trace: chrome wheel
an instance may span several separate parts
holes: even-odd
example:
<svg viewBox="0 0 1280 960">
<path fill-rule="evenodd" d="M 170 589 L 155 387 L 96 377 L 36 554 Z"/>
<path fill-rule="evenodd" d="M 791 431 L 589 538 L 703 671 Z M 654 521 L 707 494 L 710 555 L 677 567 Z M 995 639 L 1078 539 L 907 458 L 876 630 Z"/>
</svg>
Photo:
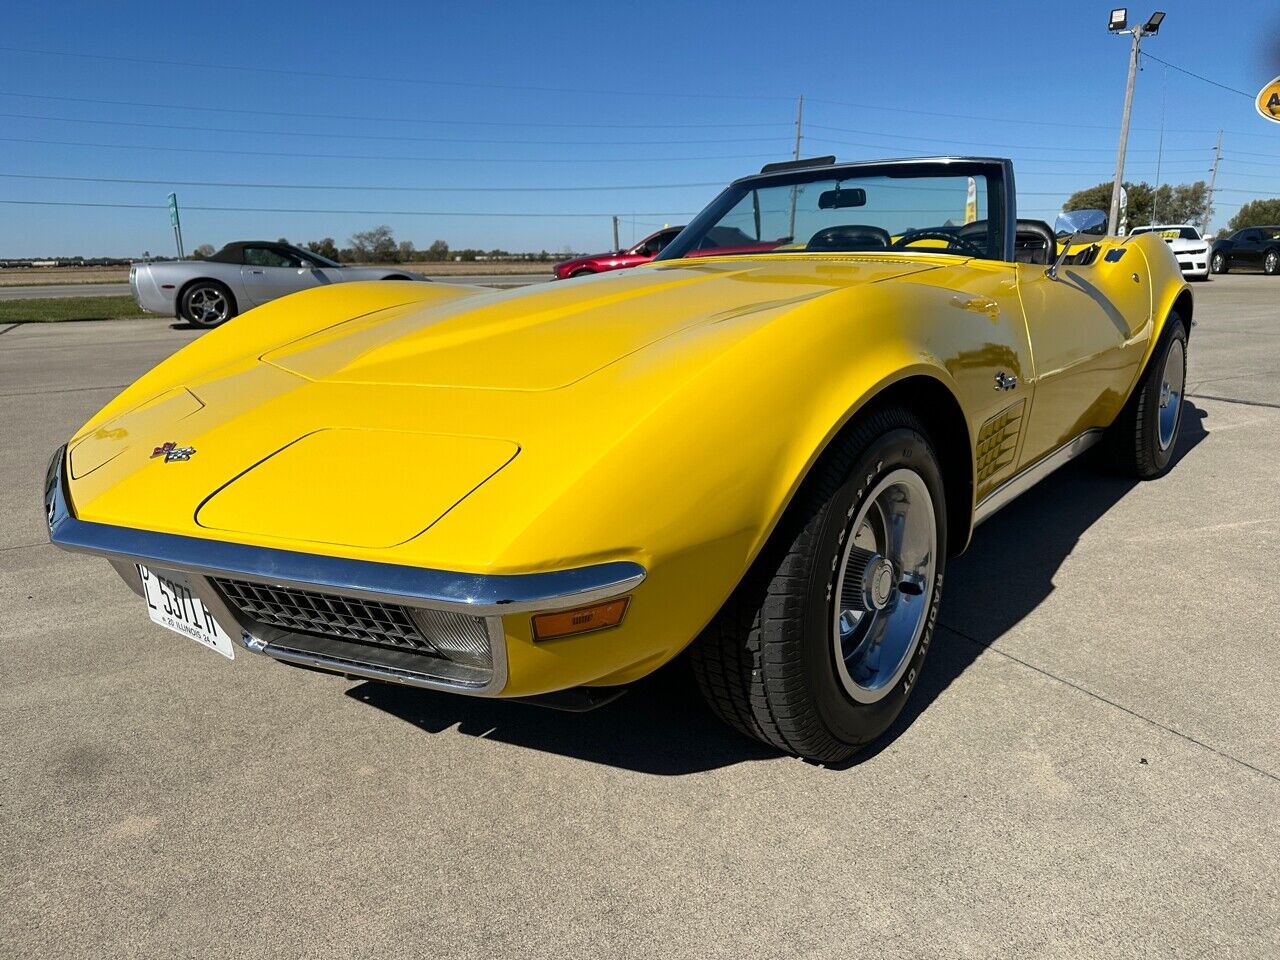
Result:
<svg viewBox="0 0 1280 960">
<path fill-rule="evenodd" d="M 876 703 L 892 690 L 909 663 L 927 623 L 937 563 L 937 533 L 933 501 L 922 477 L 911 469 L 898 469 L 884 477 L 865 499 L 850 525 L 839 567 L 833 615 L 833 640 L 836 665 L 847 694 L 859 703 Z"/>
<path fill-rule="evenodd" d="M 1225 262 L 1223 255 L 1220 253 L 1215 253 L 1211 260 L 1211 269 L 1213 273 L 1220 274 L 1222 273 Z"/>
<path fill-rule="evenodd" d="M 220 290 L 214 287 L 201 286 L 191 292 L 187 300 L 191 321 L 203 325 L 219 324 L 227 319 L 229 312 L 229 305 L 226 295 Z"/>
<path fill-rule="evenodd" d="M 1264 271 L 1271 276 L 1277 273 L 1277 268 L 1280 267 L 1280 255 L 1275 251 L 1270 251 L 1265 255 L 1264 264 Z"/>
<path fill-rule="evenodd" d="M 1159 442 L 1161 451 L 1167 451 L 1176 439 L 1181 416 L 1185 376 L 1185 350 L 1181 338 L 1174 338 L 1167 353 L 1162 374 L 1159 398 L 1158 425 Z"/>
</svg>

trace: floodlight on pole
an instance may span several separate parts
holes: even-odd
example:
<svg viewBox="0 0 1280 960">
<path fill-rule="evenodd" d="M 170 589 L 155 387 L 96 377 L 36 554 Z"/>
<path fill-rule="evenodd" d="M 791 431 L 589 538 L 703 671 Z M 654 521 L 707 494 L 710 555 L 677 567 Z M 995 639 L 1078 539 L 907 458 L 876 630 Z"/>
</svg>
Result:
<svg viewBox="0 0 1280 960">
<path fill-rule="evenodd" d="M 1146 23 L 1127 28 L 1127 8 L 1116 8 L 1111 10 L 1108 26 L 1110 32 L 1130 35 L 1132 39 L 1122 121 L 1118 146 L 1116 167 L 1108 223 L 1108 232 L 1114 235 L 1118 232 L 1119 211 L 1132 101 L 1139 58 L 1141 39 L 1145 36 L 1152 36 L 1156 34 L 1165 16 L 1163 11 L 1155 11 Z"/>
</svg>

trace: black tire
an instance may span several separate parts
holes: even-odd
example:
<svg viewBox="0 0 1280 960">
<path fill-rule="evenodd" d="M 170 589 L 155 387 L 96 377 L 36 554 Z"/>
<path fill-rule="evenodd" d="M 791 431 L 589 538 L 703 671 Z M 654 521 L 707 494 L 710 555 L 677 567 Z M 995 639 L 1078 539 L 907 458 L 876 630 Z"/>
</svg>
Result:
<svg viewBox="0 0 1280 960">
<path fill-rule="evenodd" d="M 1225 274 L 1229 272 L 1229 260 L 1225 253 L 1216 251 L 1211 255 L 1210 266 L 1211 273 L 1218 274 Z"/>
<path fill-rule="evenodd" d="M 569 275 L 569 279 L 580 277 L 594 275 L 600 271 L 596 271 L 587 269 L 581 269 Z"/>
<path fill-rule="evenodd" d="M 1280 250 L 1270 249 L 1263 255 L 1263 273 L 1269 276 L 1274 276 L 1280 274 Z"/>
<path fill-rule="evenodd" d="M 1185 399 L 1187 340 L 1186 328 L 1178 313 L 1171 313 L 1159 344 L 1128 401 L 1108 431 L 1107 437 L 1111 463 L 1121 474 L 1145 480 L 1158 478 L 1169 470 L 1177 444 Z M 1166 382 L 1177 387 L 1166 396 Z M 1171 432 L 1165 418 L 1172 415 Z"/>
<path fill-rule="evenodd" d="M 691 648 L 691 663 L 701 691 L 712 708 L 727 724 L 780 750 L 819 762 L 840 762 L 884 733 L 898 716 L 918 681 L 935 627 L 946 555 L 946 505 L 940 467 L 925 427 L 911 411 L 893 406 L 865 415 L 828 450 L 807 479 L 766 548 L 727 603 Z M 837 596 L 841 596 L 842 559 L 852 548 L 852 527 L 879 486 L 905 473 L 913 474 L 927 492 L 933 526 L 933 574 L 910 601 L 894 586 L 893 611 L 900 603 L 916 617 L 915 642 L 904 645 L 895 679 L 878 688 L 876 702 L 857 702 L 846 687 L 844 664 L 837 665 Z"/>
<path fill-rule="evenodd" d="M 198 280 L 189 285 L 181 295 L 179 314 L 181 318 L 194 325 L 207 328 L 215 327 L 237 315 L 237 306 L 234 296 L 226 285 L 214 280 Z"/>
</svg>

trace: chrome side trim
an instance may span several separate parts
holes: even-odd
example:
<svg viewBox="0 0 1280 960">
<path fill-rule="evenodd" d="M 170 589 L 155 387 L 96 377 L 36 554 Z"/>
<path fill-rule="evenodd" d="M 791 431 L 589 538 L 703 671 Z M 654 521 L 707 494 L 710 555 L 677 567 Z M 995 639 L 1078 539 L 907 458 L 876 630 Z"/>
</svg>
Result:
<svg viewBox="0 0 1280 960">
<path fill-rule="evenodd" d="M 1077 457 L 1101 440 L 1104 432 L 1098 428 L 1083 433 L 1023 470 L 986 496 L 975 508 L 975 527 L 1059 468 Z"/>
<path fill-rule="evenodd" d="M 471 574 L 371 561 L 338 558 L 141 530 L 77 519 L 70 509 L 63 479 L 65 446 L 57 451 L 46 474 L 44 500 L 50 541 L 63 549 L 203 576 L 228 575 L 260 583 L 326 589 L 359 597 L 459 612 L 481 617 L 569 608 L 620 595 L 637 587 L 646 577 L 644 566 L 624 560 L 558 571 L 499 575 Z"/>
</svg>

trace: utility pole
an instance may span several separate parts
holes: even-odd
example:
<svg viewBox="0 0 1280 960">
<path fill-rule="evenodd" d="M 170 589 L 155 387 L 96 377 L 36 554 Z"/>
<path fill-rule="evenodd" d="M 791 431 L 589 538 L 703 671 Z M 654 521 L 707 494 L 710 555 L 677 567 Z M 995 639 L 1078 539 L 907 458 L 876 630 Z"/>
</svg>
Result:
<svg viewBox="0 0 1280 960">
<path fill-rule="evenodd" d="M 795 126 L 796 133 L 793 159 L 798 161 L 800 157 L 802 134 L 803 100 L 803 93 L 798 97 Z M 788 235 L 793 238 L 795 234 L 795 222 L 797 199 L 797 188 L 793 186 L 791 192 L 789 227 Z"/>
<path fill-rule="evenodd" d="M 619 217 L 615 214 L 612 218 L 613 242 L 613 250 L 617 251 L 621 249 L 619 237 Z"/>
<path fill-rule="evenodd" d="M 802 133 L 803 101 L 803 94 L 801 94 L 798 99 L 795 125 L 796 131 L 795 143 L 793 155 L 793 159 L 798 160 L 800 156 Z"/>
<path fill-rule="evenodd" d="M 1165 14 L 1159 11 L 1152 14 L 1147 23 L 1128 28 L 1126 11 L 1123 7 L 1112 11 L 1108 29 L 1114 33 L 1131 35 L 1132 39 L 1124 104 L 1108 223 L 1108 233 L 1115 235 L 1118 229 L 1119 211 L 1132 101 L 1139 58 L 1141 38 L 1156 34 Z"/>
<path fill-rule="evenodd" d="M 1167 75 L 1168 69 L 1166 65 L 1162 79 L 1162 100 L 1161 121 L 1157 155 L 1156 182 L 1152 200 L 1151 224 L 1155 225 L 1161 222 L 1158 216 L 1158 207 L 1159 191 L 1161 184 L 1161 176 L 1163 141 L 1166 113 L 1167 85 Z"/>
<path fill-rule="evenodd" d="M 1215 149 L 1215 153 L 1208 190 L 1206 210 L 1201 222 L 1201 232 L 1205 234 L 1208 230 L 1213 206 L 1213 201 L 1216 179 L 1216 175 L 1221 155 L 1221 146 L 1223 131 L 1219 129 Z"/>
</svg>

